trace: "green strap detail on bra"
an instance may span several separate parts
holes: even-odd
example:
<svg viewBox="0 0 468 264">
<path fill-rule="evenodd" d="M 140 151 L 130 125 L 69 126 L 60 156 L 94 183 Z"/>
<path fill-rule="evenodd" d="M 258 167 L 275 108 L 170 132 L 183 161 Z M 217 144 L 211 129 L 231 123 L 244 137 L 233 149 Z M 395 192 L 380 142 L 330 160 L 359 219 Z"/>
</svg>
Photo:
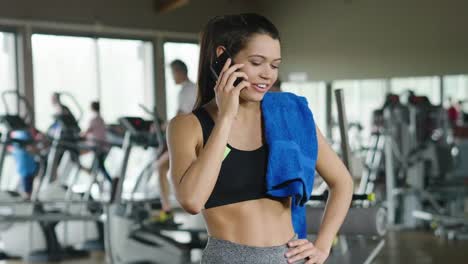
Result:
<svg viewBox="0 0 468 264">
<path fill-rule="evenodd" d="M 223 160 L 226 158 L 231 151 L 231 150 L 227 145 L 224 152 L 224 156 Z"/>
</svg>

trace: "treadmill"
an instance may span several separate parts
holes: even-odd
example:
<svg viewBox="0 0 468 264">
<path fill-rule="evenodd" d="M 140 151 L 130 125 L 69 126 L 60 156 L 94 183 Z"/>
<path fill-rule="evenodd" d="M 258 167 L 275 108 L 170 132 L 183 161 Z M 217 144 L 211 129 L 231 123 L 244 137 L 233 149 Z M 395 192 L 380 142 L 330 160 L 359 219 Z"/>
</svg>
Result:
<svg viewBox="0 0 468 264">
<path fill-rule="evenodd" d="M 161 209 L 160 198 L 137 199 L 133 193 L 125 196 L 123 189 L 129 157 L 133 147 L 155 148 L 157 152 L 162 150 L 164 146 L 161 135 L 151 131 L 155 120 L 145 120 L 139 117 L 123 117 L 119 119 L 120 125 L 126 129 L 123 145 L 124 153 L 120 171 L 120 177 L 114 200 L 108 210 L 106 229 L 106 246 L 107 260 L 112 263 L 190 263 L 192 249 L 202 249 L 206 246 L 207 238 L 207 232 L 204 226 L 200 228 L 186 228 L 180 224 L 166 225 L 147 221 L 150 214 L 151 209 Z M 183 232 L 190 237 L 189 242 L 179 241 L 173 233 Z M 156 124 L 156 132 L 160 130 Z"/>
</svg>

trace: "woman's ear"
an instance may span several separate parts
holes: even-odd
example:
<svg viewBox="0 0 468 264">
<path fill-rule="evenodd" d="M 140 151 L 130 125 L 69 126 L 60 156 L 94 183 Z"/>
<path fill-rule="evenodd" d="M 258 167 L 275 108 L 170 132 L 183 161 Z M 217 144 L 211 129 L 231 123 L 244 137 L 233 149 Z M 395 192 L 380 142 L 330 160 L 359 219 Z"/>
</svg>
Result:
<svg viewBox="0 0 468 264">
<path fill-rule="evenodd" d="M 227 49 L 223 46 L 218 46 L 216 49 L 216 57 L 218 57 Z"/>
</svg>

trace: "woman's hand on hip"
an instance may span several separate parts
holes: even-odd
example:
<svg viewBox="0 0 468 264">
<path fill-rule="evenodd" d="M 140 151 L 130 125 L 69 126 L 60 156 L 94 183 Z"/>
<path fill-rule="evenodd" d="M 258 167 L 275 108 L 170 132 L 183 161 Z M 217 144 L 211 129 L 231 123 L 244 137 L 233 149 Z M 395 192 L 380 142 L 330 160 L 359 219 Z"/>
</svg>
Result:
<svg viewBox="0 0 468 264">
<path fill-rule="evenodd" d="M 288 258 L 288 263 L 295 263 L 296 261 L 305 260 L 304 264 L 323 264 L 329 256 L 329 253 L 316 247 L 315 247 L 313 243 L 305 239 L 299 239 L 289 242 L 288 245 L 289 249 L 285 256 Z"/>
</svg>

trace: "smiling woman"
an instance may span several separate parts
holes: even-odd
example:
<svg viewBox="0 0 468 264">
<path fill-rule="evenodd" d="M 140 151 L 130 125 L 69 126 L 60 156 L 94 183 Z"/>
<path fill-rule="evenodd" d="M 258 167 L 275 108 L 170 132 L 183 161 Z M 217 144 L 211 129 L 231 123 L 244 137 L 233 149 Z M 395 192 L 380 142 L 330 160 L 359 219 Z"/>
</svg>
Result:
<svg viewBox="0 0 468 264">
<path fill-rule="evenodd" d="M 308 126 L 317 131 L 317 138 L 311 136 L 310 140 L 319 144 L 317 170 L 331 188 L 330 203 L 317 239 L 314 244 L 304 239 L 297 239 L 297 235 L 306 236 L 300 231 L 304 227 L 303 222 L 298 225 L 292 212 L 292 195 L 275 197 L 267 193 L 267 168 L 269 164 L 269 147 L 266 142 L 262 103 L 266 94 L 278 78 L 278 70 L 281 60 L 281 48 L 278 30 L 267 18 L 255 14 L 243 14 L 216 17 L 209 21 L 203 32 L 200 50 L 200 61 L 198 81 L 198 96 L 196 108 L 192 113 L 177 116 L 170 123 L 168 129 L 168 143 L 173 181 L 177 199 L 186 211 L 193 214 L 202 213 L 210 236 L 201 263 L 275 263 L 324 263 L 329 253 L 331 245 L 349 207 L 352 191 L 352 180 L 346 169 L 315 126 L 310 115 L 305 118 Z M 230 55 L 220 73 L 212 74 L 211 67 L 226 52 Z M 286 100 L 285 94 L 294 100 L 295 95 L 276 93 L 278 100 Z M 281 160 L 288 167 L 296 161 L 292 158 Z M 278 101 L 271 109 L 288 101 Z M 291 111 L 300 112 L 296 109 L 287 109 Z M 235 83 L 240 78 L 242 82 Z"/>
</svg>

